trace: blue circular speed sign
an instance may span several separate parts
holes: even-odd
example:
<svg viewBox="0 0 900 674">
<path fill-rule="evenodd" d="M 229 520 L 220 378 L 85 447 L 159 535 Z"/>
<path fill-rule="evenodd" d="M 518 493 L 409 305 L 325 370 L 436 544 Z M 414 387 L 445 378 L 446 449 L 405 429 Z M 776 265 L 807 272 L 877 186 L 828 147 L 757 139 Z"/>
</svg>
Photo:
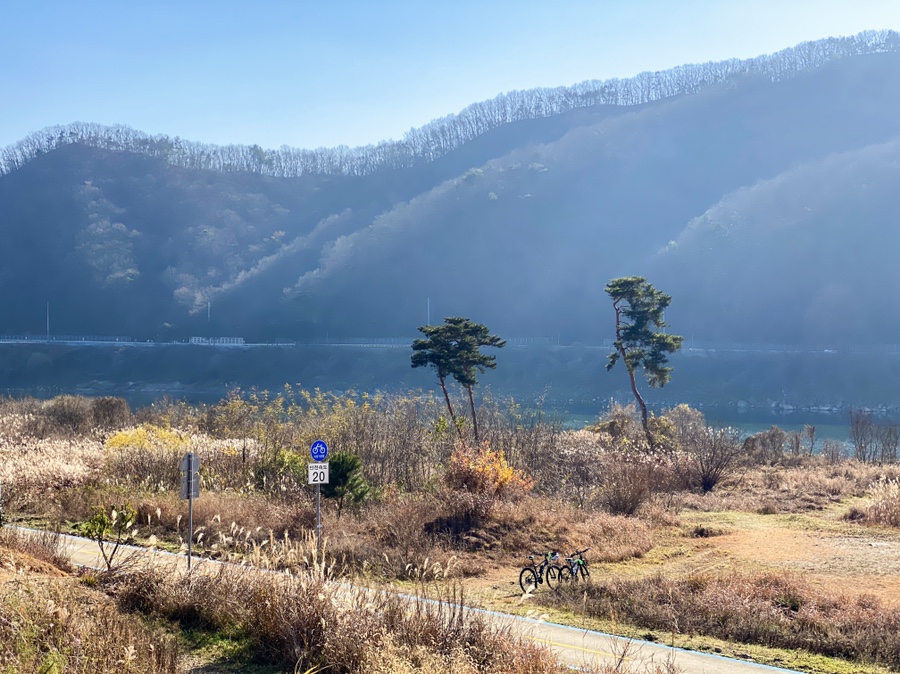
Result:
<svg viewBox="0 0 900 674">
<path fill-rule="evenodd" d="M 310 453 L 313 460 L 317 462 L 322 462 L 327 458 L 328 452 L 328 448 L 325 442 L 321 440 L 316 440 L 311 446 Z"/>
</svg>

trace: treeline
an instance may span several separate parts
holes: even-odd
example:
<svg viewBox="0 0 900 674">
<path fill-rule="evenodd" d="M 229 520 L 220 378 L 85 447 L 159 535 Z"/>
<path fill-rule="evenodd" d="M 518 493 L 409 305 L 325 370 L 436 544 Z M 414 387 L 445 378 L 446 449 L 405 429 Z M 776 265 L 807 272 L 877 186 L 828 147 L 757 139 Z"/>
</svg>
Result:
<svg viewBox="0 0 900 674">
<path fill-rule="evenodd" d="M 216 146 L 163 135 L 152 136 L 122 125 L 110 126 L 83 122 L 49 127 L 30 135 L 0 151 L 0 176 L 19 169 L 34 158 L 68 144 L 81 143 L 104 149 L 135 152 L 165 159 L 175 166 L 224 172 L 243 171 L 278 177 L 296 177 L 312 174 L 337 175 L 368 175 L 380 170 L 409 168 L 431 162 L 485 133 L 510 122 L 550 117 L 576 109 L 602 105 L 632 106 L 681 95 L 694 94 L 706 88 L 749 76 L 776 81 L 792 77 L 840 58 L 875 53 L 900 52 L 900 32 L 884 30 L 863 32 L 853 36 L 806 42 L 771 55 L 681 66 L 664 71 L 644 72 L 631 78 L 587 81 L 569 87 L 541 88 L 503 93 L 490 100 L 472 104 L 461 111 L 408 131 L 401 140 L 353 148 L 342 145 L 333 148 L 301 149 L 284 146 L 277 150 L 245 145 Z"/>
</svg>

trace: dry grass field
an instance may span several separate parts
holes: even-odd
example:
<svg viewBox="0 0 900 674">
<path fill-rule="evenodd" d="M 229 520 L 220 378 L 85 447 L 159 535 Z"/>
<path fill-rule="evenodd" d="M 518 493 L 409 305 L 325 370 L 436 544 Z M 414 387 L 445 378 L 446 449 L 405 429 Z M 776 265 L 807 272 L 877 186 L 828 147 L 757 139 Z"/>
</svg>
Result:
<svg viewBox="0 0 900 674">
<path fill-rule="evenodd" d="M 186 549 L 186 504 L 178 498 L 178 460 L 189 450 L 201 458 L 202 495 L 194 504 L 193 553 L 249 566 L 290 571 L 290 581 L 246 572 L 192 587 L 150 572 L 111 567 L 109 572 L 73 572 L 55 550 L 51 535 L 40 546 L 6 532 L 0 543 L 0 632 L 4 633 L 0 672 L 126 671 L 141 672 L 385 672 L 389 671 L 562 672 L 549 652 L 459 613 L 461 601 L 667 643 L 724 653 L 811 672 L 879 672 L 900 670 L 900 473 L 893 464 L 849 460 L 834 446 L 818 447 L 775 429 L 745 440 L 727 429 L 710 429 L 698 412 L 681 406 L 653 420 L 654 445 L 649 448 L 632 410 L 616 407 L 589 429 L 570 432 L 539 410 L 525 411 L 508 401 L 485 400 L 479 410 L 480 443 L 473 442 L 469 425 L 452 428 L 442 414 L 441 401 L 420 394 L 372 396 L 287 390 L 278 394 L 237 392 L 217 405 L 197 408 L 167 401 L 134 412 L 118 398 L 0 401 L 0 477 L 4 521 L 64 531 L 99 535 L 173 551 Z M 564 553 L 589 546 L 591 581 L 522 596 L 517 576 L 527 554 L 554 549 Z M 333 602 L 321 575 L 377 586 L 390 584 L 440 599 L 434 613 L 413 620 L 389 601 Z M 325 557 L 316 555 L 314 499 L 305 479 L 309 444 L 318 437 L 329 440 L 334 484 L 324 500 Z M 365 626 L 365 638 L 336 641 L 321 631 L 322 622 Z M 103 634 L 125 634 L 114 648 Z M 135 519 L 117 530 L 125 512 Z"/>
</svg>

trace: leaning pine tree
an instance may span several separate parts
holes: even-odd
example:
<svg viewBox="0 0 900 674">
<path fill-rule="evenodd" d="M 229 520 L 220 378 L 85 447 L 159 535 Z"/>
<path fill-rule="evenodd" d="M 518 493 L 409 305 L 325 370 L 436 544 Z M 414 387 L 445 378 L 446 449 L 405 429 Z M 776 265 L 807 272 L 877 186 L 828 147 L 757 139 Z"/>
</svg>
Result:
<svg viewBox="0 0 900 674">
<path fill-rule="evenodd" d="M 605 287 L 605 291 L 612 299 L 615 312 L 615 334 L 614 350 L 609 355 L 606 369 L 610 371 L 621 358 L 628 372 L 632 391 L 641 412 L 642 423 L 649 446 L 653 446 L 653 439 L 649 427 L 647 407 L 637 388 L 635 370 L 642 368 L 651 387 L 662 387 L 670 380 L 672 368 L 666 366 L 669 354 L 681 349 L 683 338 L 678 335 L 670 335 L 660 330 L 667 326 L 663 319 L 664 310 L 670 305 L 671 297 L 655 288 L 641 276 L 612 279 Z"/>
<path fill-rule="evenodd" d="M 414 368 L 426 366 L 432 366 L 436 371 L 440 386 L 444 396 L 451 422 L 461 438 L 461 431 L 457 423 L 455 414 L 447 388 L 447 377 L 454 373 L 456 347 L 445 325 L 424 325 L 417 329 L 427 337 L 423 339 L 417 339 L 413 341 L 412 347 L 411 366 Z"/>
<path fill-rule="evenodd" d="M 489 330 L 485 325 L 463 318 L 453 317 L 444 320 L 457 334 L 459 342 L 463 347 L 458 351 L 453 375 L 457 382 L 466 388 L 470 405 L 475 443 L 479 443 L 479 435 L 473 389 L 477 382 L 477 373 L 496 368 L 496 356 L 481 353 L 481 347 L 503 348 L 507 342 L 496 335 L 491 334 Z"/>
<path fill-rule="evenodd" d="M 467 390 L 471 409 L 474 436 L 476 444 L 479 439 L 473 388 L 477 383 L 477 373 L 496 368 L 495 357 L 481 353 L 480 348 L 487 346 L 501 348 L 506 344 L 505 340 L 491 333 L 485 325 L 461 317 L 447 317 L 442 325 L 426 325 L 418 328 L 427 339 L 415 339 L 412 345 L 413 353 L 411 359 L 412 367 L 430 366 L 435 368 L 452 423 L 461 437 L 461 432 L 446 386 L 447 377 L 451 376 Z"/>
</svg>

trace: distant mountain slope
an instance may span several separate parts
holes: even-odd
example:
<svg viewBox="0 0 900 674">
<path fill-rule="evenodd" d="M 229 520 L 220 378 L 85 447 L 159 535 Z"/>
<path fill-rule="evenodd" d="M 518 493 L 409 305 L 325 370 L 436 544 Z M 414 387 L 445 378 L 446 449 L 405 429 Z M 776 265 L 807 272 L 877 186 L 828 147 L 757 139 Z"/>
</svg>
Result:
<svg viewBox="0 0 900 674">
<path fill-rule="evenodd" d="M 679 235 L 687 223 L 736 189 L 781 175 L 800 162 L 812 162 L 900 135 L 900 124 L 892 112 L 900 97 L 900 57 L 886 54 L 833 64 L 788 82 L 772 83 L 753 80 L 734 87 L 658 103 L 574 129 L 560 140 L 519 150 L 484 165 L 378 217 L 370 227 L 342 239 L 326 252 L 317 271 L 302 277 L 295 289 L 326 304 L 341 305 L 346 315 L 376 333 L 418 318 L 428 296 L 439 315 L 479 315 L 509 334 L 558 334 L 583 339 L 607 334 L 601 286 L 612 276 L 639 273 L 653 277 L 656 253 Z M 711 314 L 701 321 L 702 314 L 691 318 L 695 332 L 723 335 L 723 322 Z M 686 305 L 676 269 L 659 282 L 676 298 L 674 307 Z M 799 333 L 768 324 L 766 340 L 798 338 Z M 715 253 L 708 260 L 698 259 L 684 273 L 702 275 L 705 264 L 716 266 Z M 727 334 L 736 339 L 749 333 L 734 324 Z M 843 258 L 815 264 L 865 264 Z M 747 231 L 748 238 L 769 236 L 761 229 Z M 895 246 L 893 237 L 881 236 L 878 245 Z M 783 208 L 794 209 L 791 195 L 784 194 Z M 377 289 L 376 293 L 352 293 L 352 287 Z M 333 316 L 334 330 L 351 328 Z M 766 265 L 752 257 L 741 260 L 748 265 Z M 844 198 L 839 191 L 832 196 L 837 205 Z"/>
<path fill-rule="evenodd" d="M 607 90 L 606 97 L 628 92 L 647 103 L 630 106 L 561 106 L 559 112 L 459 131 L 467 117 L 422 133 L 449 138 L 427 163 L 401 160 L 384 148 L 382 164 L 357 151 L 326 170 L 287 177 L 268 175 L 284 157 L 254 148 L 233 149 L 215 159 L 201 147 L 118 129 L 116 138 L 34 140 L 34 146 L 4 155 L 5 175 L 0 176 L 0 223 L 7 245 L 0 246 L 0 333 L 43 333 L 48 301 L 55 334 L 129 334 L 141 338 L 183 338 L 194 334 L 240 335 L 253 340 L 340 335 L 411 335 L 427 316 L 470 315 L 503 335 L 559 335 L 562 340 L 595 340 L 611 330 L 602 284 L 618 274 L 642 274 L 674 297 L 670 319 L 673 329 L 700 338 L 828 341 L 895 341 L 890 261 L 900 252 L 893 230 L 896 138 L 900 137 L 900 57 L 888 35 L 859 37 L 837 58 L 827 40 L 787 52 L 793 60 L 778 77 L 771 58 L 754 71 L 737 62 L 640 78 Z M 521 95 L 481 108 L 482 116 L 508 101 L 525 100 L 540 113 L 540 95 Z M 692 84 L 695 93 L 663 97 L 671 83 Z M 195 167 L 228 156 L 235 161 L 219 171 Z"/>
<path fill-rule="evenodd" d="M 651 265 L 655 277 L 678 294 L 680 301 L 669 317 L 687 328 L 698 324 L 711 338 L 739 338 L 745 341 L 776 341 L 836 344 L 879 342 L 897 343 L 900 332 L 900 280 L 898 226 L 900 207 L 900 136 L 888 142 L 837 154 L 793 168 L 772 179 L 733 192 L 688 225 Z"/>
</svg>

